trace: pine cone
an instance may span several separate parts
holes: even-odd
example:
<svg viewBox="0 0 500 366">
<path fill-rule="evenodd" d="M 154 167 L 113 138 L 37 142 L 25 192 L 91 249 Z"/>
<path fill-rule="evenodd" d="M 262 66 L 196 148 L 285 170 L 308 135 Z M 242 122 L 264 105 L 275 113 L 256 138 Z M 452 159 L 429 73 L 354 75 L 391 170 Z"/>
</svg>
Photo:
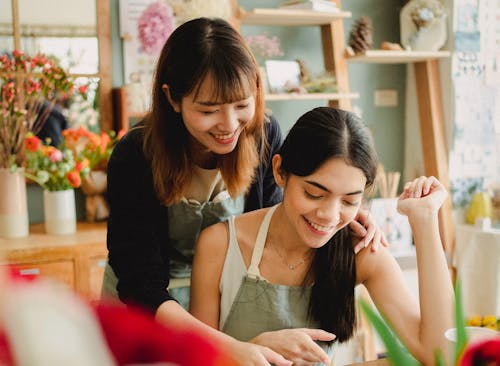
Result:
<svg viewBox="0 0 500 366">
<path fill-rule="evenodd" d="M 356 20 L 350 33 L 349 42 L 349 46 L 353 49 L 355 53 L 361 53 L 365 51 L 373 48 L 373 39 L 372 35 L 373 31 L 372 23 L 370 17 L 362 16 Z"/>
</svg>

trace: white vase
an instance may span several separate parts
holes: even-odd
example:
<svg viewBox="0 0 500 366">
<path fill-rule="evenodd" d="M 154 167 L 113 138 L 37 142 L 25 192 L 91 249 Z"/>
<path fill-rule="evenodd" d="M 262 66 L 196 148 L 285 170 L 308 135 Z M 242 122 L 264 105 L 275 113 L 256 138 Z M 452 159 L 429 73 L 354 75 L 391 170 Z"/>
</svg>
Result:
<svg viewBox="0 0 500 366">
<path fill-rule="evenodd" d="M 26 187 L 26 181 L 21 168 L 12 174 L 8 169 L 0 168 L 0 237 L 11 238 L 27 236 L 29 232 Z"/>
<path fill-rule="evenodd" d="M 62 235 L 76 233 L 76 220 L 75 197 L 73 188 L 68 190 L 60 191 L 49 191 L 45 190 L 43 198 L 44 204 L 44 215 L 45 227 L 47 234 Z"/>
</svg>

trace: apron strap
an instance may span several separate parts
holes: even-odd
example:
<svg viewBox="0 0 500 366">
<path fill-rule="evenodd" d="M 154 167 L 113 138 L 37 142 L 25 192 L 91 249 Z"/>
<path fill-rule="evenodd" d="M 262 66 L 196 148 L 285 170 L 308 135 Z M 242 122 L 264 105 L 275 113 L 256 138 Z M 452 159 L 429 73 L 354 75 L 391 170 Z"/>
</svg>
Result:
<svg viewBox="0 0 500 366">
<path fill-rule="evenodd" d="M 270 222 L 274 212 L 279 204 L 270 208 L 266 214 L 260 226 L 256 240 L 249 269 L 248 270 L 248 275 L 251 277 L 261 277 L 260 272 L 258 267 L 260 263 L 262 257 L 265 244 L 268 232 Z"/>
</svg>

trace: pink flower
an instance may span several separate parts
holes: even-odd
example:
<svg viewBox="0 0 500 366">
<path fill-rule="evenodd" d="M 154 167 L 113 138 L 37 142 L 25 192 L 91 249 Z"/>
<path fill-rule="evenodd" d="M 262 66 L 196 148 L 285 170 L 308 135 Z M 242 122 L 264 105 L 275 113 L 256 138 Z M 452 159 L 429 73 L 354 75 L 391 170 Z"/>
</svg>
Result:
<svg viewBox="0 0 500 366">
<path fill-rule="evenodd" d="M 63 159 L 63 155 L 61 151 L 57 149 L 54 149 L 49 152 L 49 158 L 51 162 L 55 163 L 60 161 Z"/>
<path fill-rule="evenodd" d="M 138 21 L 138 34 L 142 49 L 146 53 L 152 55 L 157 55 L 168 38 L 175 28 L 172 8 L 164 2 L 157 1 L 151 4 L 147 7 L 141 15 Z"/>
<path fill-rule="evenodd" d="M 276 36 L 271 36 L 271 37 L 264 33 L 265 34 L 250 35 L 244 38 L 253 53 L 257 58 L 267 58 L 272 57 L 283 56 L 283 52 L 281 48 L 280 39 Z"/>
</svg>

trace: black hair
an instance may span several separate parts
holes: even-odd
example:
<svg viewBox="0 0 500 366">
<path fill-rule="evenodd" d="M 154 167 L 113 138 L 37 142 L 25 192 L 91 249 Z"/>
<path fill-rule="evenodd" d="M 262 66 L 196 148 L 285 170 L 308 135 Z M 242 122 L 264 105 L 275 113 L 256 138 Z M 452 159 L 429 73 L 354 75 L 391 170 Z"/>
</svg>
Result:
<svg viewBox="0 0 500 366">
<path fill-rule="evenodd" d="M 349 165 L 360 169 L 366 177 L 366 187 L 371 186 L 375 180 L 377 164 L 377 159 L 371 134 L 360 118 L 350 112 L 327 107 L 318 107 L 302 115 L 290 130 L 279 152 L 282 158 L 281 167 L 282 173 L 300 176 L 308 176 L 315 172 L 323 163 L 332 158 L 341 158 Z M 353 334 L 356 322 L 354 290 L 356 279 L 355 255 L 353 251 L 350 229 L 346 227 L 337 232 L 324 246 L 316 250 L 307 278 L 313 278 L 312 294 L 309 304 L 309 316 L 320 324 L 320 328 L 334 333 L 340 342 L 348 340 Z"/>
</svg>

